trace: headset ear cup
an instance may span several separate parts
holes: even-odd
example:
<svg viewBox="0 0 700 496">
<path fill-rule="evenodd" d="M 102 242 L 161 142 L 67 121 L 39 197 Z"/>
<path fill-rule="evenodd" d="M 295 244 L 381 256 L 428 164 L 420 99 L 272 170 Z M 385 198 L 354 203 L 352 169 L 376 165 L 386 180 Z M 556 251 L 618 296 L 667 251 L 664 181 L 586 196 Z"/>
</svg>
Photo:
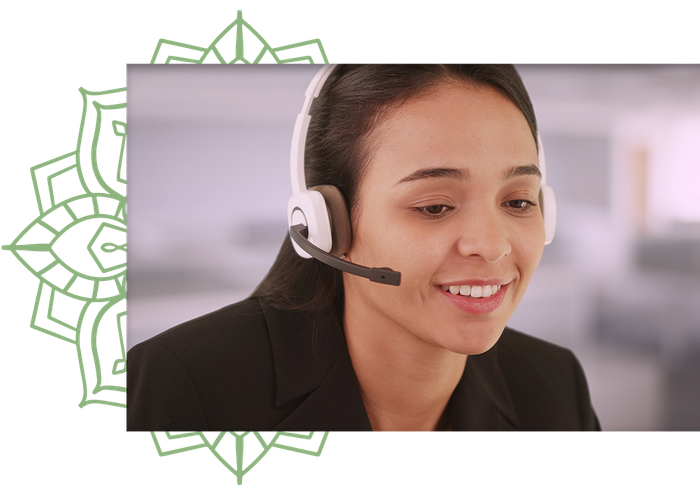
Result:
<svg viewBox="0 0 700 496">
<path fill-rule="evenodd" d="M 317 191 L 324 197 L 328 211 L 330 219 L 332 235 L 332 246 L 330 254 L 339 257 L 344 255 L 349 248 L 352 237 L 352 232 L 348 209 L 342 193 L 335 186 L 327 185 L 319 185 L 309 189 Z"/>
<path fill-rule="evenodd" d="M 547 185 L 542 185 L 541 188 L 539 198 L 542 210 L 545 227 L 545 245 L 549 245 L 552 241 L 554 237 L 556 229 L 557 213 L 556 204 L 556 200 L 553 189 Z"/>
</svg>

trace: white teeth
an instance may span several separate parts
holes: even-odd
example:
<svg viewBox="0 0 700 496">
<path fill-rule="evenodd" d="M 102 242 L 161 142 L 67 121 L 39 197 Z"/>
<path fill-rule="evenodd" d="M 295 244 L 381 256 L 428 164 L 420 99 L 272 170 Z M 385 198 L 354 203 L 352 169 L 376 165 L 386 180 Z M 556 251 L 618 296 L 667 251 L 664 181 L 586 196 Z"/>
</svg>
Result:
<svg viewBox="0 0 700 496">
<path fill-rule="evenodd" d="M 441 287 L 443 291 L 449 292 L 454 295 L 469 296 L 473 298 L 489 297 L 495 294 L 500 290 L 501 286 L 499 285 L 472 286 L 468 285 L 449 286 L 443 285 Z"/>
</svg>

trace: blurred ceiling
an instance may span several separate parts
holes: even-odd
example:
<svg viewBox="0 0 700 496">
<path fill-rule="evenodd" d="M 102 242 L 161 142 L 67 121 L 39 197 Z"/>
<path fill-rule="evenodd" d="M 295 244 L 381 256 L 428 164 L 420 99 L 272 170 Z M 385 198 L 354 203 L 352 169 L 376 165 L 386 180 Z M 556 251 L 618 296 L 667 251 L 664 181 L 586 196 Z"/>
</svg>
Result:
<svg viewBox="0 0 700 496">
<path fill-rule="evenodd" d="M 618 119 L 650 116 L 671 117 L 692 114 L 700 114 L 700 65 L 517 65 L 518 69 L 530 94 L 543 133 L 568 132 L 606 134 Z"/>
<path fill-rule="evenodd" d="M 516 65 L 531 96 L 543 133 L 568 132 L 606 134 L 620 117 L 659 115 L 674 116 L 700 113 L 700 65 Z M 247 121 L 279 119 L 280 110 L 296 115 L 303 101 L 303 91 L 317 69 L 304 64 L 283 66 L 262 65 L 252 72 L 250 66 L 128 65 L 129 104 L 138 101 L 138 105 L 129 105 L 129 118 L 145 118 L 151 120 L 170 120 Z M 235 115 L 222 115 L 221 108 L 236 106 Z M 261 77 L 258 71 L 274 73 L 273 77 Z M 250 97 L 244 101 L 236 96 L 242 92 Z M 283 76 L 287 81 L 281 90 L 279 80 Z M 261 99 L 269 105 L 260 107 Z"/>
</svg>

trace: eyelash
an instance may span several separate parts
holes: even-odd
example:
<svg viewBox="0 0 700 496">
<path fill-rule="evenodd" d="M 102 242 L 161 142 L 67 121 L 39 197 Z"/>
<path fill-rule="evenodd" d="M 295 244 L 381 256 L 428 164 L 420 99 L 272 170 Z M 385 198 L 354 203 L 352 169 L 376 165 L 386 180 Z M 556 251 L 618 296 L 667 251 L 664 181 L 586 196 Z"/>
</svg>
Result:
<svg viewBox="0 0 700 496">
<path fill-rule="evenodd" d="M 519 200 L 510 200 L 503 203 L 503 205 L 507 205 L 513 203 L 526 204 L 525 208 L 521 208 L 511 207 L 516 214 L 525 214 L 530 212 L 533 208 L 537 206 L 534 202 L 527 200 L 517 199 Z"/>
<path fill-rule="evenodd" d="M 437 204 L 423 207 L 418 207 L 413 210 L 428 219 L 434 220 L 439 219 L 448 214 L 453 208 L 446 205 Z M 509 207 L 517 214 L 522 215 L 529 213 L 533 208 L 537 206 L 534 202 L 527 200 L 510 200 L 503 203 L 502 205 Z M 431 213 L 427 210 L 436 207 L 442 207 L 439 213 Z M 511 205 L 512 203 L 525 204 L 525 208 L 518 208 Z"/>
</svg>

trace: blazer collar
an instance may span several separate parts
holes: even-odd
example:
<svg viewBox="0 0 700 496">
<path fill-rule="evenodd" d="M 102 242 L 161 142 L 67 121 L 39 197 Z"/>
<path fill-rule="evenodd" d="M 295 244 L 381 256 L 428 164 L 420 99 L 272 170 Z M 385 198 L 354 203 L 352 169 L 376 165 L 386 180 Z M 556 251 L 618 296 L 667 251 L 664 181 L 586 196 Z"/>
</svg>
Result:
<svg viewBox="0 0 700 496">
<path fill-rule="evenodd" d="M 473 355 L 468 357 L 464 373 L 451 399 L 451 423 L 453 430 L 510 430 L 517 429 L 520 425 L 520 420 L 499 360 L 499 343 L 481 355 Z"/>
<path fill-rule="evenodd" d="M 303 396 L 307 396 L 293 412 L 277 426 L 277 430 L 367 430 L 371 428 L 348 352 L 341 323 L 336 321 L 330 312 L 321 312 L 315 315 L 279 311 L 261 303 L 271 340 L 276 382 L 275 405 L 279 407 Z M 452 430 L 505 430 L 518 428 L 520 422 L 507 383 L 498 362 L 498 344 L 482 355 L 469 356 L 464 372 L 449 403 Z"/>
<path fill-rule="evenodd" d="M 341 324 L 335 320 L 330 312 L 322 312 L 315 316 L 284 312 L 262 305 L 272 345 L 276 384 L 275 405 L 279 407 L 293 400 L 300 401 L 299 405 L 272 430 L 282 431 L 346 431 L 371 430 L 371 426 L 360 392 L 358 384 L 347 349 Z"/>
</svg>

